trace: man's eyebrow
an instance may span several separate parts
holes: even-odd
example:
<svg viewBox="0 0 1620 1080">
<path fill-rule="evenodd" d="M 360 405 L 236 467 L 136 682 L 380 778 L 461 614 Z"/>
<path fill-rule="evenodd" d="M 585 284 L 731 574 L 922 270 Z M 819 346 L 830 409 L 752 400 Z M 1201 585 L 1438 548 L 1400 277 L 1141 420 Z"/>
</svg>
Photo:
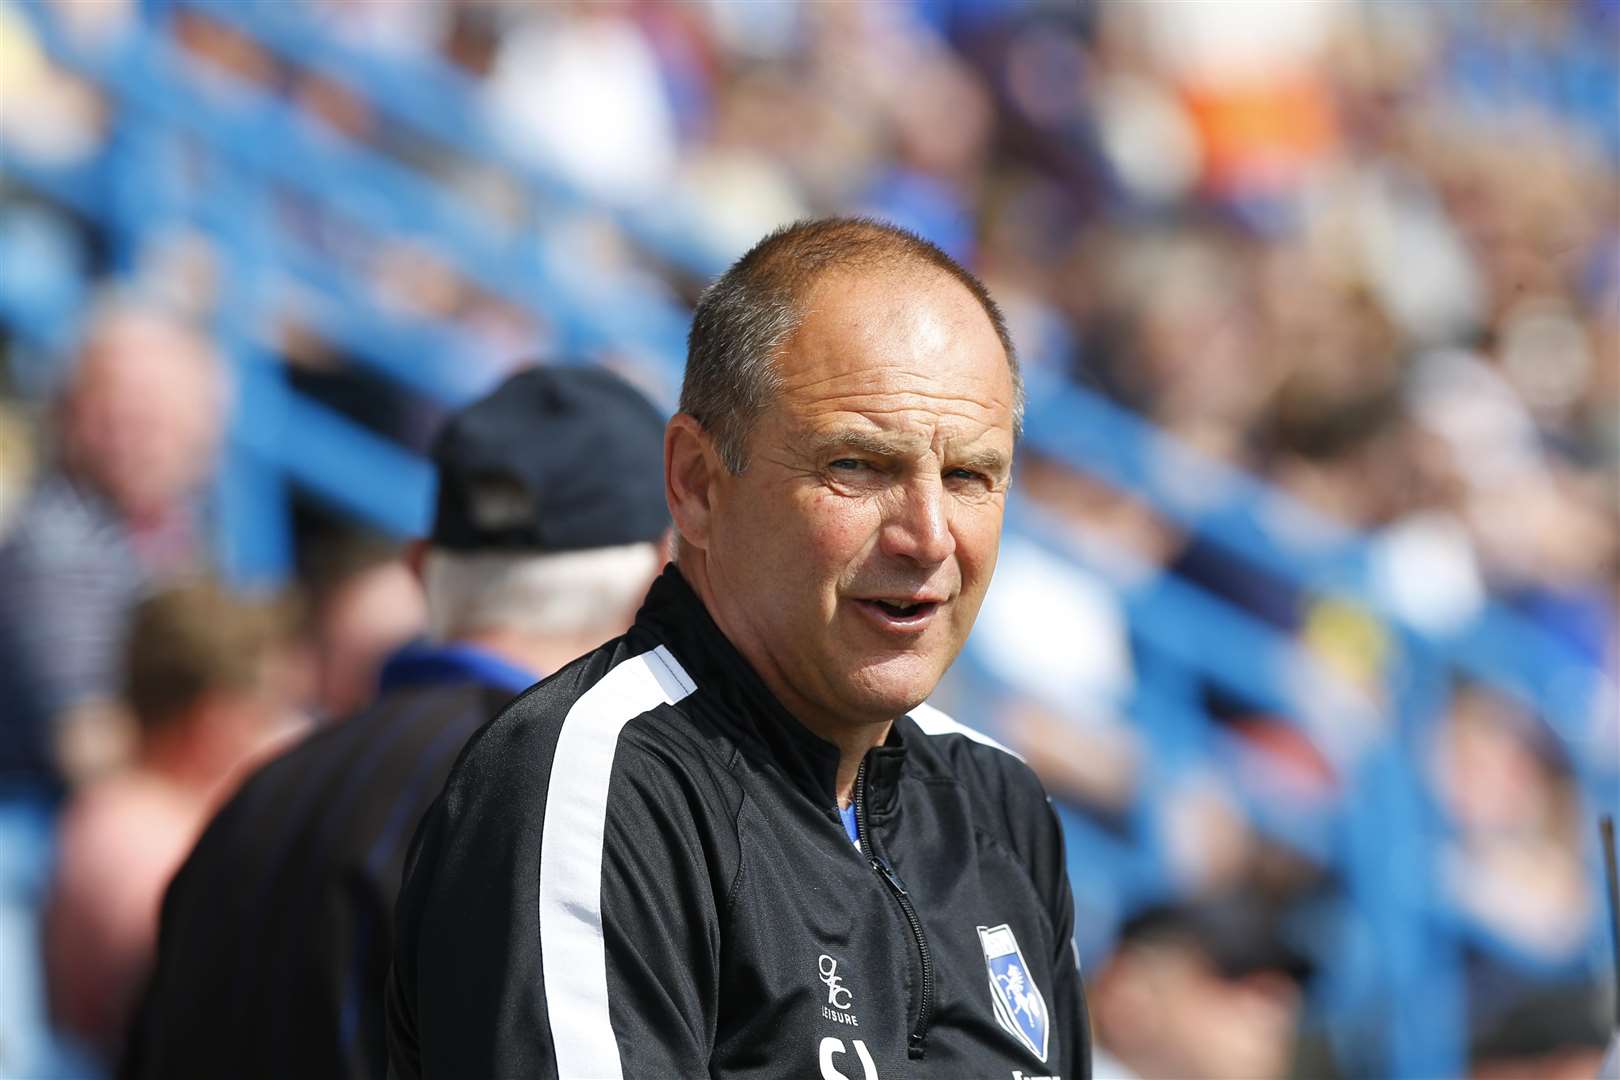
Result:
<svg viewBox="0 0 1620 1080">
<path fill-rule="evenodd" d="M 994 448 L 982 447 L 962 453 L 960 456 L 953 455 L 957 468 L 967 468 L 993 475 L 1000 475 L 1008 469 L 1008 457 Z"/>
<path fill-rule="evenodd" d="M 823 433 L 812 437 L 808 444 L 811 453 L 819 457 L 831 452 L 852 451 L 884 458 L 903 457 L 915 447 L 910 441 L 881 433 L 855 429 L 849 429 Z M 955 463 L 953 468 L 967 468 L 998 477 L 1005 474 L 1009 467 L 1007 455 L 991 447 L 978 447 L 957 454 L 947 450 L 947 458 Z"/>
<path fill-rule="evenodd" d="M 879 433 L 855 429 L 849 429 L 823 433 L 812 437 L 809 441 L 809 449 L 817 455 L 839 450 L 850 450 L 882 457 L 901 457 L 908 449 L 905 441 Z"/>
</svg>

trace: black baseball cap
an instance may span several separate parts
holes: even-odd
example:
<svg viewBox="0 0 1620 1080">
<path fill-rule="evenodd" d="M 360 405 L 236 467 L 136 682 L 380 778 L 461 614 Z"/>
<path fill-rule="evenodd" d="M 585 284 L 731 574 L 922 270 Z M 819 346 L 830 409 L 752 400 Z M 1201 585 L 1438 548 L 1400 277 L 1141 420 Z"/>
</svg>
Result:
<svg viewBox="0 0 1620 1080">
<path fill-rule="evenodd" d="M 559 364 L 529 368 L 508 378 L 495 391 L 454 414 L 442 428 L 431 451 L 439 485 L 430 543 L 454 551 L 564 552 L 658 540 L 669 526 L 662 471 L 663 415 L 646 397 L 617 375 L 601 367 Z"/>
</svg>

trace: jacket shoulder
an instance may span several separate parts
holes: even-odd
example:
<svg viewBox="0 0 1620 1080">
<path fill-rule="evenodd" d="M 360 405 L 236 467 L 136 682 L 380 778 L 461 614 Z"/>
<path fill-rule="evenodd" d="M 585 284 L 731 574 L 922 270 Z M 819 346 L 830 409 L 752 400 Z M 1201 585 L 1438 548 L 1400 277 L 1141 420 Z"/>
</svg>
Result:
<svg viewBox="0 0 1620 1080">
<path fill-rule="evenodd" d="M 936 707 L 923 702 L 906 714 L 922 737 L 927 756 L 938 759 L 950 772 L 960 776 L 963 769 L 970 771 L 966 779 L 999 785 L 1008 784 L 1032 788 L 1044 799 L 1044 790 L 1021 755 L 993 738 L 960 722 Z"/>
<path fill-rule="evenodd" d="M 694 690 L 693 682 L 665 646 L 652 639 L 631 632 L 581 656 L 518 696 L 468 741 L 447 782 L 445 796 L 453 805 L 461 796 L 477 790 L 495 797 L 513 785 L 532 789 L 538 773 L 545 774 L 559 754 L 571 759 L 595 746 L 612 746 L 630 723 L 685 698 Z"/>
<path fill-rule="evenodd" d="M 1003 836 L 1027 832 L 1033 824 L 1043 830 L 1050 817 L 1046 788 L 1020 754 L 991 737 L 960 722 L 939 709 L 924 702 L 906 714 L 920 737 L 916 749 L 929 773 L 948 777 L 965 789 L 971 801 L 985 812 L 980 823 L 995 823 Z"/>
<path fill-rule="evenodd" d="M 915 725 L 926 735 L 944 740 L 955 735 L 966 743 L 990 749 L 1003 756 L 1022 762 L 1023 757 L 993 738 L 961 723 L 940 709 L 924 702 L 910 711 L 908 715 Z M 967 751 L 982 755 L 983 751 Z"/>
</svg>

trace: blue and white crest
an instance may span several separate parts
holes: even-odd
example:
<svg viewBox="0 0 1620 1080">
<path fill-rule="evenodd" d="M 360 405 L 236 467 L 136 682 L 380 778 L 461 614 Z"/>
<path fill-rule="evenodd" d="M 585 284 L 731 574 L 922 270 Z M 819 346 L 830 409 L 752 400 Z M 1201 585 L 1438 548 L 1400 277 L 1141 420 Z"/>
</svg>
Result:
<svg viewBox="0 0 1620 1080">
<path fill-rule="evenodd" d="M 1006 923 L 996 927 L 977 927 L 985 958 L 994 1011 L 998 1023 L 1042 1062 L 1046 1062 L 1048 1051 L 1049 1019 L 1045 1000 L 1032 976 L 1013 932 Z"/>
</svg>

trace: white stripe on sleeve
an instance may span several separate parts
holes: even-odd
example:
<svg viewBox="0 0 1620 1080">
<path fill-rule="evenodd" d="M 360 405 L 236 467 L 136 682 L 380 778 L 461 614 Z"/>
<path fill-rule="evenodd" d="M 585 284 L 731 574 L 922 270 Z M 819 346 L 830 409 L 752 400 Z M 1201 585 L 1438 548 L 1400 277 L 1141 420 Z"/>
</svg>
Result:
<svg viewBox="0 0 1620 1080">
<path fill-rule="evenodd" d="M 695 685 L 665 647 L 622 661 L 574 703 L 563 722 L 548 786 L 541 848 L 539 910 L 544 988 L 560 1078 L 620 1079 L 623 1071 L 610 1019 L 601 906 L 601 874 L 609 781 L 620 732 L 632 719 L 661 704 L 674 704 L 694 691 Z"/>
</svg>

